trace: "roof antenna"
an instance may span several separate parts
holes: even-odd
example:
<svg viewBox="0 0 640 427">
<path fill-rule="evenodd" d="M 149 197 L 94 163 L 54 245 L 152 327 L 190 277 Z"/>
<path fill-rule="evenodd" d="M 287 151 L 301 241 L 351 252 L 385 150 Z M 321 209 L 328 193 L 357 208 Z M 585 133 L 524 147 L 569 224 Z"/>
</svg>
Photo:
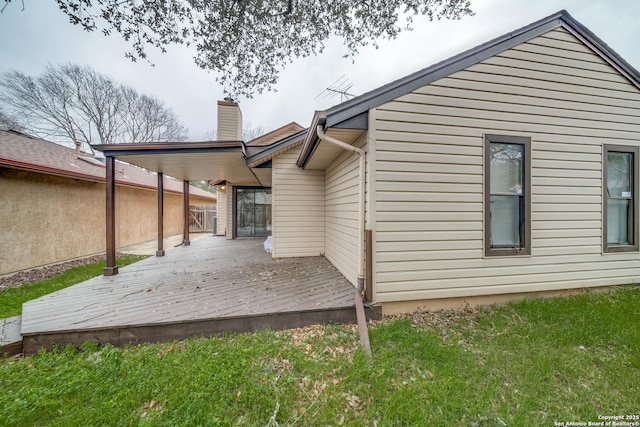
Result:
<svg viewBox="0 0 640 427">
<path fill-rule="evenodd" d="M 346 76 L 346 74 L 344 74 L 335 81 L 314 98 L 315 99 L 322 98 L 320 99 L 328 98 L 332 98 L 340 94 L 340 101 L 343 102 L 352 98 L 356 96 L 348 92 L 353 85 Z"/>
</svg>

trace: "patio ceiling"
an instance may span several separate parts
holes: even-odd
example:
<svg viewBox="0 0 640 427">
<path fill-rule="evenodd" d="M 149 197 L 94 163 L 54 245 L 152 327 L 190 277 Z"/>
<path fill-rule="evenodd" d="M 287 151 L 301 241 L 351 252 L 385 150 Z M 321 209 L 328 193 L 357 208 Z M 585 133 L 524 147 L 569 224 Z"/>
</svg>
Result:
<svg viewBox="0 0 640 427">
<path fill-rule="evenodd" d="M 238 185 L 271 186 L 271 173 L 258 173 L 253 169 L 248 167 L 245 160 L 246 152 L 246 146 L 241 141 L 221 142 L 210 142 L 155 143 L 151 144 L 108 144 L 95 146 L 94 148 L 118 160 L 156 172 L 184 180 L 195 181 L 207 180 L 214 181 L 228 181 Z"/>
</svg>

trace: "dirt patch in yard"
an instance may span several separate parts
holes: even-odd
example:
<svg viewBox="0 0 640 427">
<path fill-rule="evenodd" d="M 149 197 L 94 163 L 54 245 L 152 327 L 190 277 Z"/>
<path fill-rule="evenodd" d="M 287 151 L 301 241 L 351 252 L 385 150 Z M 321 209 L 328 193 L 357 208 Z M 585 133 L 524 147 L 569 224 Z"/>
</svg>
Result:
<svg viewBox="0 0 640 427">
<path fill-rule="evenodd" d="M 105 260 L 105 254 L 80 258 L 63 262 L 22 271 L 4 276 L 0 276 L 0 290 L 8 288 L 12 288 L 41 281 L 62 273 L 70 269 L 101 261 Z M 118 258 L 123 254 L 117 254 Z"/>
</svg>

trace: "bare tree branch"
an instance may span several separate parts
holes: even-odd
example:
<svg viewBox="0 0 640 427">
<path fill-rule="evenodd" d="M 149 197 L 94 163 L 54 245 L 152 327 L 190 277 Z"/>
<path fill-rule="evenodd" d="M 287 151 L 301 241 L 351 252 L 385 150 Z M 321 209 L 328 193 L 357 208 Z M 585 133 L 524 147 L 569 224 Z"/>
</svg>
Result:
<svg viewBox="0 0 640 427">
<path fill-rule="evenodd" d="M 180 124 L 178 119 L 173 111 L 167 109 L 162 102 L 155 98 L 140 94 L 130 89 L 123 92 L 125 109 L 122 115 L 123 121 L 123 131 L 127 140 L 133 142 L 180 141 L 186 139 L 186 129 Z"/>
<path fill-rule="evenodd" d="M 0 107 L 0 130 L 11 130 L 15 131 L 22 132 L 26 131 L 18 122 L 15 118 L 6 113 Z"/>
<path fill-rule="evenodd" d="M 48 66 L 41 75 L 34 78 L 18 71 L 4 72 L 0 78 L 0 98 L 6 111 L 5 115 L 10 115 L 24 128 L 37 135 L 48 138 L 98 143 L 178 141 L 185 140 L 187 133 L 176 114 L 156 98 L 140 94 L 133 88 L 120 84 L 88 67 L 71 64 L 60 66 Z"/>
<path fill-rule="evenodd" d="M 242 133 L 243 137 L 243 141 L 248 142 L 263 135 L 267 133 L 267 129 L 264 126 L 255 124 L 251 122 L 247 122 L 243 124 L 243 131 Z"/>
<path fill-rule="evenodd" d="M 79 25 L 88 31 L 98 30 L 107 36 L 118 32 L 133 48 L 125 55 L 133 60 L 148 60 L 147 48 L 154 47 L 164 52 L 169 45 L 182 44 L 195 46 L 197 54 L 194 62 L 201 68 L 217 72 L 225 92 L 234 98 L 253 95 L 274 88 L 281 69 L 294 59 L 322 53 L 329 37 L 336 36 L 342 39 L 348 56 L 353 57 L 361 47 L 381 39 L 394 39 L 400 32 L 410 30 L 414 15 L 423 15 L 431 19 L 457 19 L 473 14 L 469 0 L 291 0 L 174 0 L 152 1 L 116 0 L 56 0 L 60 10 L 68 16 L 72 24 Z M 4 0 L 6 5 L 16 0 Z"/>
</svg>

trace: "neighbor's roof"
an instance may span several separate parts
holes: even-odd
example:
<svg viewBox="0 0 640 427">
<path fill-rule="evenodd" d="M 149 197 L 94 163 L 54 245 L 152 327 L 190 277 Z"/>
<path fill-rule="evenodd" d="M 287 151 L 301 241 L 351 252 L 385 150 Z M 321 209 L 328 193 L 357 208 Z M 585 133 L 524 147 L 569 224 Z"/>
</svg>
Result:
<svg viewBox="0 0 640 427">
<path fill-rule="evenodd" d="M 640 88 L 640 73 L 586 27 L 573 18 L 565 9 L 524 27 L 506 34 L 438 63 L 345 102 L 330 108 L 326 111 L 326 126 L 331 127 L 354 118 L 367 111 L 431 83 L 482 61 L 520 44 L 550 31 L 561 27 L 565 29 L 589 46 L 592 50 L 629 79 L 632 83 Z"/>
<path fill-rule="evenodd" d="M 105 182 L 105 167 L 102 161 L 83 153 L 77 155 L 75 150 L 49 141 L 13 131 L 0 131 L 0 166 L 4 166 L 19 169 L 98 182 Z M 151 172 L 122 162 L 116 162 L 116 183 L 123 185 L 149 189 L 157 189 L 157 176 Z M 164 183 L 165 191 L 177 193 L 182 193 L 182 183 L 172 179 L 166 179 Z M 208 198 L 216 198 L 215 194 L 190 186 L 190 195 Z"/>
</svg>

